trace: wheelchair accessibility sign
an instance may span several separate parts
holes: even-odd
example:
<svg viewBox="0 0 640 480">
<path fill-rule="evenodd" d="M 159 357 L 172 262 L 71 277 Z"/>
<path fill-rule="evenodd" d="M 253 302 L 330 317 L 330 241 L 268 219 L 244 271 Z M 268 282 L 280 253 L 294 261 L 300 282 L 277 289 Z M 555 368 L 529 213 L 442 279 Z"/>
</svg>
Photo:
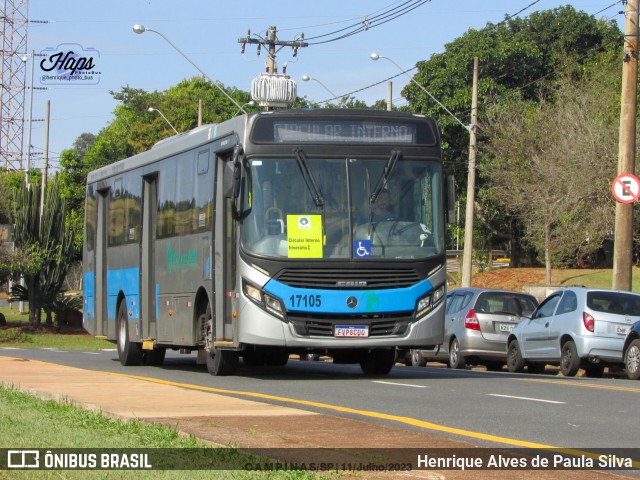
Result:
<svg viewBox="0 0 640 480">
<path fill-rule="evenodd" d="M 354 258 L 362 258 L 371 257 L 371 240 L 354 240 L 353 252 Z"/>
</svg>

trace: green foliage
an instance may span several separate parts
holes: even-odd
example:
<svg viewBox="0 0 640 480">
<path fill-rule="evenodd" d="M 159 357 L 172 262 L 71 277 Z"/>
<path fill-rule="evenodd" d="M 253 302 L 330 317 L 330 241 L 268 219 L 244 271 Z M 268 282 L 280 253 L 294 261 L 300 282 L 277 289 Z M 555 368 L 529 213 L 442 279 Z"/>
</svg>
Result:
<svg viewBox="0 0 640 480">
<path fill-rule="evenodd" d="M 58 177 L 56 176 L 48 183 L 40 215 L 40 190 L 32 187 L 28 188 L 22 185 L 15 190 L 15 214 L 14 239 L 16 250 L 22 262 L 19 266 L 19 270 L 12 273 L 24 275 L 29 305 L 31 324 L 39 323 L 40 308 L 44 307 L 51 311 L 50 306 L 61 290 L 65 275 L 75 255 L 74 232 L 66 228 L 65 219 L 67 212 L 66 202 L 60 194 Z"/>
<path fill-rule="evenodd" d="M 466 124 L 470 123 L 473 65 L 474 56 L 479 58 L 479 113 L 478 146 L 504 141 L 511 144 L 513 154 L 491 160 L 508 168 L 510 162 L 527 162 L 527 156 L 518 155 L 530 142 L 536 142 L 544 132 L 529 129 L 541 121 L 536 116 L 537 106 L 543 101 L 547 106 L 567 101 L 567 97 L 558 98 L 559 85 L 568 82 L 579 84 L 589 77 L 612 52 L 619 54 L 622 45 L 621 34 L 615 22 L 597 19 L 570 6 L 565 6 L 554 9 L 536 12 L 525 18 L 514 18 L 477 30 L 471 29 L 463 35 L 445 46 L 445 51 L 417 64 L 418 71 L 413 78 Z M 469 135 L 462 127 L 414 83 L 409 83 L 403 91 L 413 112 L 430 115 L 438 118 L 442 131 L 445 160 L 449 172 L 455 175 L 459 190 L 464 191 L 467 181 L 467 164 L 469 145 Z M 490 237 L 492 242 L 511 242 L 514 249 L 520 244 L 518 236 L 525 227 L 511 209 L 505 209 L 502 204 L 496 203 L 486 184 L 487 176 L 480 173 L 476 182 L 478 214 L 481 220 L 474 225 L 474 232 L 482 229 L 481 238 Z M 522 112 L 522 124 L 517 137 L 504 138 L 517 132 L 489 132 L 487 122 L 501 111 Z M 500 189 L 513 195 L 519 189 L 504 177 Z M 480 167 L 489 160 L 481 152 L 477 160 Z M 575 140 L 585 144 L 589 136 L 581 134 Z M 533 174 L 527 180 L 540 183 L 540 179 Z M 547 152 L 557 148 L 547 142 Z M 527 112 L 531 115 L 527 121 Z"/>
<path fill-rule="evenodd" d="M 18 343 L 23 344 L 29 344 L 33 342 L 32 335 L 25 333 L 19 328 L 11 328 L 7 329 L 0 329 L 0 344 L 14 344 Z"/>
<path fill-rule="evenodd" d="M 583 254 L 598 248 L 614 229 L 614 204 L 610 191 L 610 184 L 616 173 L 617 135 L 619 108 L 619 66 L 615 55 L 602 55 L 601 62 L 590 67 L 590 74 L 578 79 L 567 76 L 557 83 L 553 93 L 554 102 L 543 100 L 537 102 L 522 100 L 492 111 L 486 124 L 485 158 L 481 170 L 486 186 L 485 192 L 490 200 L 521 220 L 525 231 L 525 237 L 545 259 L 548 269 L 562 262 L 576 263 Z"/>
</svg>

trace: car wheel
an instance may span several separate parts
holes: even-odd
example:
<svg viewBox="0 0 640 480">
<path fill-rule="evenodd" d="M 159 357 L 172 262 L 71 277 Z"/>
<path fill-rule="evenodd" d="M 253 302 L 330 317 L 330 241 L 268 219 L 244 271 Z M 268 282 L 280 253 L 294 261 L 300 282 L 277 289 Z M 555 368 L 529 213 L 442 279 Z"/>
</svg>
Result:
<svg viewBox="0 0 640 480">
<path fill-rule="evenodd" d="M 528 373 L 535 374 L 540 374 L 544 373 L 546 365 L 542 363 L 530 363 L 532 364 L 528 364 L 527 369 Z"/>
<path fill-rule="evenodd" d="M 449 364 L 450 368 L 455 369 L 463 369 L 466 365 L 466 361 L 460 351 L 460 347 L 459 342 L 455 337 L 451 343 L 449 350 Z"/>
<path fill-rule="evenodd" d="M 421 351 L 417 349 L 413 349 L 410 351 L 411 359 L 411 365 L 417 367 L 422 367 L 426 366 L 426 359 L 423 358 L 420 352 Z"/>
<path fill-rule="evenodd" d="M 520 373 L 524 371 L 525 362 L 522 356 L 520 348 L 517 340 L 513 340 L 508 344 L 507 357 L 507 365 L 509 372 L 516 373 Z"/>
<path fill-rule="evenodd" d="M 605 366 L 603 365 L 595 364 L 597 365 L 590 365 L 585 367 L 585 373 L 586 377 L 593 378 L 601 378 L 603 375 Z"/>
<path fill-rule="evenodd" d="M 624 357 L 625 368 L 628 376 L 631 379 L 636 380 L 640 379 L 640 339 L 634 339 L 630 344 L 625 352 Z"/>
<path fill-rule="evenodd" d="M 574 341 L 568 340 L 562 348 L 561 356 L 560 369 L 563 375 L 568 377 L 576 375 L 580 367 L 580 361 Z"/>
</svg>

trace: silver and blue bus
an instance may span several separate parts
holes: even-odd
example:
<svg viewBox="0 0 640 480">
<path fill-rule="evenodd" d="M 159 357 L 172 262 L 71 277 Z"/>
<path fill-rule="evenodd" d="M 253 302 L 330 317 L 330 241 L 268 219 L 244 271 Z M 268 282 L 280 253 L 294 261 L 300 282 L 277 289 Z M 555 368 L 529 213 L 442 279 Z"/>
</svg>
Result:
<svg viewBox="0 0 640 480">
<path fill-rule="evenodd" d="M 443 341 L 446 262 L 444 231 L 445 201 L 440 133 L 432 118 L 399 112 L 326 109 L 270 111 L 243 115 L 219 124 L 203 126 L 159 142 L 150 150 L 91 172 L 87 178 L 84 248 L 84 328 L 92 335 L 115 342 L 122 365 L 162 365 L 167 349 L 196 354 L 212 375 L 232 375 L 239 366 L 285 365 L 291 355 L 325 355 L 337 363 L 358 363 L 365 374 L 387 374 L 401 351 L 432 348 Z M 375 213 L 379 197 L 387 195 L 390 214 L 382 219 Z"/>
</svg>

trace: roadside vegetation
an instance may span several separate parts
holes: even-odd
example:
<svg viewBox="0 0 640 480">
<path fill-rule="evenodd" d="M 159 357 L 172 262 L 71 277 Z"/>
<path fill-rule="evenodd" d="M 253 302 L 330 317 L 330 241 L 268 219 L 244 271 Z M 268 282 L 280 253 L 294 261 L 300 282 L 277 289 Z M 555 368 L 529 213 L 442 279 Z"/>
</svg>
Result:
<svg viewBox="0 0 640 480">
<path fill-rule="evenodd" d="M 223 465 L 227 468 L 238 468 L 257 459 L 234 448 L 213 448 L 194 437 L 181 435 L 177 430 L 162 425 L 145 423 L 137 420 L 127 421 L 109 418 L 96 411 L 88 411 L 68 403 L 42 400 L 34 396 L 4 385 L 0 389 L 0 444 L 7 448 L 70 448 L 93 448 L 100 449 L 111 448 L 156 449 L 202 449 L 198 454 L 198 461 L 208 461 L 212 465 Z M 68 480 L 94 478 L 123 479 L 127 478 L 144 479 L 184 479 L 254 479 L 295 480 L 341 478 L 337 476 L 315 475 L 309 472 L 247 472 L 240 470 L 224 470 L 212 468 L 205 470 L 158 470 L 129 472 L 116 470 L 104 471 L 77 470 L 25 471 L 0 471 L 0 479 L 24 479 L 63 478 Z M 165 450 L 166 455 L 175 455 L 176 462 L 180 462 L 180 451 Z"/>
</svg>

